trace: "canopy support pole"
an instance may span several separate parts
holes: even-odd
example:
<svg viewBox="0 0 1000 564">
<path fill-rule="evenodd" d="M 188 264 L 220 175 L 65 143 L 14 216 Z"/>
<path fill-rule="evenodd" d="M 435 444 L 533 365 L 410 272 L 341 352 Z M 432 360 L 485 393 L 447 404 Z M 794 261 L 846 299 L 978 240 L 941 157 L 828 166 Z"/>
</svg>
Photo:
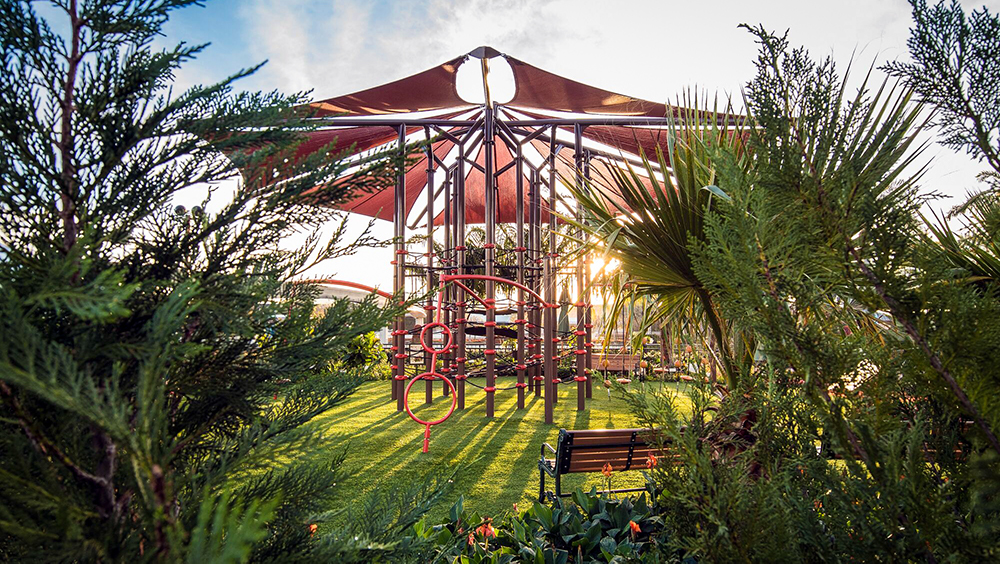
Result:
<svg viewBox="0 0 1000 564">
<path fill-rule="evenodd" d="M 555 216 L 554 212 L 556 202 L 555 179 L 555 161 L 557 149 L 555 140 L 556 134 L 555 127 L 552 127 L 549 160 L 549 215 L 548 250 L 544 265 L 544 279 L 545 291 L 544 300 L 548 303 L 545 307 L 544 334 L 544 346 L 545 376 L 546 391 L 545 396 L 545 423 L 550 425 L 554 423 L 553 412 L 554 404 L 558 402 L 557 373 L 557 343 L 555 334 L 556 324 L 555 296 L 555 282 L 556 274 L 554 266 L 555 256 Z"/>
<path fill-rule="evenodd" d="M 540 190 L 539 171 L 532 169 L 529 181 L 530 198 L 529 203 L 529 259 L 532 266 L 531 287 L 537 295 L 542 293 L 541 278 L 538 274 L 538 267 L 543 263 L 542 254 L 540 250 Z M 540 397 L 542 393 L 542 369 L 540 360 L 542 359 L 541 318 L 540 303 L 532 296 L 529 311 L 529 321 L 530 337 L 528 349 L 532 352 L 530 356 L 532 363 L 530 369 L 531 384 L 535 397 Z"/>
<path fill-rule="evenodd" d="M 517 145 L 515 173 L 516 177 L 516 202 L 515 206 L 516 222 L 516 254 L 517 258 L 516 281 L 522 285 L 526 284 L 525 277 L 524 216 L 523 156 L 522 151 L 522 145 Z M 517 409 L 523 409 L 525 402 L 525 330 L 526 326 L 525 315 L 525 293 L 522 288 L 518 288 L 516 306 L 517 318 L 515 322 L 517 330 L 516 347 L 517 401 Z"/>
<path fill-rule="evenodd" d="M 443 229 L 442 253 L 438 260 L 444 274 L 453 274 L 454 255 L 450 253 L 452 246 L 451 226 L 452 222 L 452 188 L 451 183 L 452 171 L 446 168 L 443 171 L 444 175 L 443 186 L 443 210 L 444 214 Z M 444 288 L 444 297 L 442 301 L 442 319 L 445 325 L 452 330 L 453 313 L 452 306 L 454 302 L 454 286 L 448 286 Z M 442 356 L 442 373 L 454 384 L 454 344 Z M 445 396 L 448 392 L 447 382 L 445 383 Z"/>
<path fill-rule="evenodd" d="M 494 171 L 494 119 L 493 109 L 487 105 L 485 112 L 483 149 L 485 166 L 484 179 L 485 211 L 485 240 L 484 249 L 485 275 L 495 277 L 496 209 L 496 197 Z M 485 348 L 484 352 L 486 373 L 486 418 L 494 418 L 495 406 L 496 351 L 495 324 L 495 282 L 488 278 L 485 283 Z"/>
<path fill-rule="evenodd" d="M 584 257 L 579 255 L 575 259 L 576 275 L 576 322 L 575 338 L 576 345 L 575 354 L 577 392 L 577 410 L 582 412 L 585 408 L 587 383 L 586 365 L 585 314 L 589 304 L 585 304 L 583 290 L 585 282 L 584 275 Z M 583 186 L 582 171 L 583 162 L 582 149 L 582 126 L 578 124 L 574 128 L 574 149 L 575 165 L 574 178 L 576 189 L 581 190 Z M 578 203 L 575 211 L 577 222 L 582 221 L 582 206 Z M 582 240 L 583 236 L 583 228 L 577 228 L 577 237 Z"/>
<path fill-rule="evenodd" d="M 587 305 L 584 316 L 585 340 L 585 372 L 587 377 L 586 386 L 586 398 L 591 400 L 593 387 L 593 342 L 592 297 L 590 284 L 592 261 L 592 254 L 588 251 L 585 255 L 584 275 L 586 284 L 584 290 L 584 296 L 583 300 Z M 583 161 L 583 171 L 585 182 L 583 189 L 589 191 L 591 153 L 587 151 Z M 585 243 L 589 243 L 590 239 L 589 234 Z"/>
<path fill-rule="evenodd" d="M 394 272 L 394 296 L 398 296 L 402 303 L 405 299 L 405 227 L 406 195 L 405 170 L 400 170 L 397 176 L 394 194 L 393 225 L 394 229 L 394 254 L 393 258 Z M 404 408 L 404 389 L 406 378 L 406 369 L 405 314 L 397 317 L 394 325 L 392 354 L 394 397 L 397 401 L 397 411 L 402 412 Z M 398 126 L 398 150 L 404 157 L 406 130 L 405 126 Z"/>
<path fill-rule="evenodd" d="M 427 296 L 424 308 L 425 315 L 424 320 L 424 326 L 430 323 L 433 317 L 434 305 L 434 296 L 430 293 L 434 285 L 433 267 L 434 263 L 433 227 L 434 211 L 434 155 L 432 146 L 430 142 L 430 128 L 425 126 L 424 131 L 428 142 L 425 151 L 427 166 L 426 170 L 427 214 L 427 229 L 426 254 L 425 261 L 426 267 L 425 280 L 427 291 Z M 433 400 L 433 380 L 429 379 L 425 381 L 425 404 L 431 404 Z M 423 354 L 424 359 L 425 373 L 434 371 L 434 357 L 425 350 Z M 448 384 L 443 381 L 444 395 L 447 395 Z M 429 335 L 430 340 L 433 344 L 433 335 Z M 416 336 L 420 333 L 415 331 Z"/>
<path fill-rule="evenodd" d="M 466 274 L 465 263 L 466 258 L 465 239 L 465 183 L 464 160 L 460 158 L 455 165 L 454 184 L 456 192 L 455 205 L 455 231 L 456 269 L 459 274 Z M 466 320 L 465 301 L 467 296 L 463 293 L 456 290 L 456 334 L 457 356 L 456 360 L 457 370 L 456 378 L 458 382 L 457 393 L 457 409 L 465 410 L 465 388 L 467 375 L 466 368 L 466 339 L 465 328 Z M 464 144 L 459 144 L 459 155 L 464 154 Z"/>
</svg>

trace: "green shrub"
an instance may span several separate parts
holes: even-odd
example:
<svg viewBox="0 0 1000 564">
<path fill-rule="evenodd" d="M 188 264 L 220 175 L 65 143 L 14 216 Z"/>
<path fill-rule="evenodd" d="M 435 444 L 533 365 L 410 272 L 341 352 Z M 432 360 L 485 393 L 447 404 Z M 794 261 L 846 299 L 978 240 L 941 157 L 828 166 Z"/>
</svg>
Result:
<svg viewBox="0 0 1000 564">
<path fill-rule="evenodd" d="M 375 332 L 369 332 L 356 337 L 346 346 L 344 351 L 334 362 L 334 368 L 371 380 L 388 380 L 391 376 L 391 371 L 387 355 Z"/>
<path fill-rule="evenodd" d="M 413 532 L 417 538 L 433 541 L 434 546 L 433 557 L 440 561 L 459 561 L 473 564 L 486 563 L 532 562 L 541 564 L 638 561 L 659 551 L 649 549 L 663 538 L 661 522 L 648 505 L 644 493 L 636 499 L 611 499 L 592 490 L 589 494 L 577 489 L 572 495 L 572 501 L 556 501 L 551 507 L 536 502 L 527 510 L 504 515 L 496 520 L 464 511 L 462 498 L 451 509 L 449 523 L 432 526 L 423 521 L 414 525 Z"/>
</svg>

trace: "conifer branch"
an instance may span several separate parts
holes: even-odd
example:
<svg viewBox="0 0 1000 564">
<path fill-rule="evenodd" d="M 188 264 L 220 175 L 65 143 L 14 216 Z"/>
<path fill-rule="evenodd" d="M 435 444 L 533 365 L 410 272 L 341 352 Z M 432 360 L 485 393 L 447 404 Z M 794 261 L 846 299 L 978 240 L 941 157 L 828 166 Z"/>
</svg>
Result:
<svg viewBox="0 0 1000 564">
<path fill-rule="evenodd" d="M 26 411 L 17 399 L 10 387 L 4 382 L 0 381 L 0 394 L 11 408 L 19 425 L 33 447 L 44 456 L 51 456 L 63 465 L 80 481 L 91 488 L 102 487 L 106 484 L 101 478 L 84 470 L 69 458 L 66 454 L 34 427 Z"/>
<path fill-rule="evenodd" d="M 64 229 L 64 239 L 63 252 L 68 255 L 77 240 L 76 207 L 75 201 L 77 181 L 75 166 L 73 160 L 73 142 L 72 119 L 75 108 L 75 86 L 78 73 L 78 67 L 82 58 L 80 51 L 80 44 L 83 22 L 80 18 L 77 9 L 77 0 L 70 0 L 67 12 L 70 18 L 71 49 L 67 59 L 67 71 L 60 106 L 61 110 L 59 150 L 61 163 L 61 207 L 60 212 Z"/>
<path fill-rule="evenodd" d="M 903 326 L 904 330 L 917 345 L 928 360 L 929 364 L 945 381 L 952 392 L 986 437 L 991 446 L 996 452 L 1000 454 L 1000 442 L 979 411 L 948 369 L 943 364 L 938 354 L 933 351 L 928 342 L 910 319 L 897 299 L 888 293 L 882 283 L 875 274 L 864 262 L 857 249 L 848 243 L 847 248 L 862 274 L 868 279 L 876 293 L 899 323 Z"/>
</svg>

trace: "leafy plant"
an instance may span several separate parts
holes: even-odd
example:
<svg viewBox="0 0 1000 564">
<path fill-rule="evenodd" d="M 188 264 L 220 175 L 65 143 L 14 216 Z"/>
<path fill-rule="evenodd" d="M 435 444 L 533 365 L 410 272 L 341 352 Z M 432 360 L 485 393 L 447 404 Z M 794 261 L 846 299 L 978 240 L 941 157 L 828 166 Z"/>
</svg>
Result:
<svg viewBox="0 0 1000 564">
<path fill-rule="evenodd" d="M 415 536 L 430 539 L 436 544 L 435 561 L 459 559 L 463 562 L 480 563 L 534 562 L 541 564 L 638 561 L 642 559 L 654 537 L 660 530 L 661 523 L 648 506 L 644 494 L 634 501 L 629 499 L 615 500 L 598 495 L 594 489 L 589 494 L 577 489 L 572 495 L 572 502 L 556 501 L 552 507 L 536 502 L 527 510 L 502 517 L 496 521 L 465 512 L 461 499 L 451 508 L 450 523 L 434 526 L 418 523 L 414 528 Z"/>
</svg>

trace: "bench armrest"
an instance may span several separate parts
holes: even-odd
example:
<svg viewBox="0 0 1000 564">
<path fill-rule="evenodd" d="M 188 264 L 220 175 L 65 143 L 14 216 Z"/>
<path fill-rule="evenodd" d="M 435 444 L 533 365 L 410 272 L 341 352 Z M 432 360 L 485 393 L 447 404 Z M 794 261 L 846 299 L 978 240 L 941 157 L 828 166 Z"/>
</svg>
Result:
<svg viewBox="0 0 1000 564">
<path fill-rule="evenodd" d="M 539 462 L 539 467 L 543 469 L 547 473 L 552 476 L 555 476 L 555 459 L 551 460 L 552 464 L 550 469 L 549 460 L 546 459 L 546 449 L 554 455 L 556 454 L 556 450 L 548 443 L 542 443 L 540 451 L 541 455 L 541 458 Z"/>
</svg>

